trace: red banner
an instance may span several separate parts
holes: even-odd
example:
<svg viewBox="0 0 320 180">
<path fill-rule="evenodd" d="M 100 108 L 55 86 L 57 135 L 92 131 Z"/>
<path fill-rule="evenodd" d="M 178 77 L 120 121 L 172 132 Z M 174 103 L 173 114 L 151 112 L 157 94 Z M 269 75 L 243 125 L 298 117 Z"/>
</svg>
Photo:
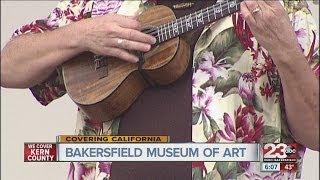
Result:
<svg viewBox="0 0 320 180">
<path fill-rule="evenodd" d="M 25 143 L 24 146 L 24 161 L 27 162 L 55 162 L 57 159 L 56 144 L 46 143 Z"/>
</svg>

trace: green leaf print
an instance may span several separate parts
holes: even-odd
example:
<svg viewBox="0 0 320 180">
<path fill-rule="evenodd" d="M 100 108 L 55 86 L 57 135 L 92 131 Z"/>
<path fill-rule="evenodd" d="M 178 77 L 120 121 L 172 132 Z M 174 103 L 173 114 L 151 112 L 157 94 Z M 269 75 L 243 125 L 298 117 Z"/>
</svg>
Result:
<svg viewBox="0 0 320 180">
<path fill-rule="evenodd" d="M 209 118 L 210 122 L 210 125 L 213 133 L 215 133 L 220 129 L 215 120 L 211 118 Z"/>
<path fill-rule="evenodd" d="M 201 59 L 200 57 L 202 53 L 200 52 L 202 52 L 209 46 L 212 41 L 214 36 L 213 37 L 211 28 L 209 28 L 205 30 L 204 31 L 198 40 L 195 48 L 195 54 L 194 58 L 195 60 L 199 60 Z"/>
<path fill-rule="evenodd" d="M 256 95 L 253 100 L 253 106 L 256 108 L 254 109 L 262 113 L 263 112 L 262 103 L 258 98 Z"/>
<path fill-rule="evenodd" d="M 234 32 L 234 28 L 233 27 L 225 30 L 220 33 L 216 36 L 215 37 L 211 43 L 210 48 L 211 52 L 212 50 L 215 57 L 215 59 L 221 59 L 225 58 L 227 64 L 231 64 L 232 65 L 236 63 L 240 58 L 244 52 L 245 51 L 242 46 L 240 42 L 236 36 Z"/>
<path fill-rule="evenodd" d="M 192 180 L 203 180 L 203 170 L 200 168 L 193 168 L 192 171 Z"/>
<path fill-rule="evenodd" d="M 208 141 L 212 136 L 212 134 L 217 132 L 219 130 L 219 126 L 217 124 L 215 120 L 203 113 L 201 111 L 199 108 L 193 108 L 192 119 L 192 125 L 196 125 L 199 121 L 201 116 L 201 121 L 203 125 L 203 131 L 206 138 Z"/>
<path fill-rule="evenodd" d="M 214 169 L 208 173 L 205 177 L 204 180 L 221 180 L 221 177 L 219 173 L 216 169 Z"/>
<path fill-rule="evenodd" d="M 237 179 L 238 176 L 242 174 L 243 174 L 244 170 L 240 167 L 238 162 L 216 162 L 215 167 L 214 165 L 213 171 L 216 170 L 220 175 L 222 180 L 229 179 Z"/>
<path fill-rule="evenodd" d="M 209 119 L 206 117 L 207 116 L 203 114 L 202 116 L 203 128 L 204 134 L 207 140 L 209 139 L 213 132 L 212 131 Z"/>
<path fill-rule="evenodd" d="M 236 87 L 234 87 L 230 89 L 227 93 L 222 96 L 225 97 L 226 97 L 233 94 L 238 94 L 239 92 L 238 88 Z"/>
<path fill-rule="evenodd" d="M 263 128 L 264 133 L 262 134 L 264 134 L 261 140 L 261 143 L 271 143 L 275 142 L 280 139 L 280 136 L 281 134 L 278 128 L 271 126 L 264 126 L 264 130 Z"/>
<path fill-rule="evenodd" d="M 216 122 L 215 120 L 210 117 L 205 115 L 206 114 L 202 114 L 203 129 L 204 133 L 205 136 L 208 141 L 212 136 L 212 134 L 216 133 L 219 129 L 219 127 Z"/>
<path fill-rule="evenodd" d="M 99 131 L 98 133 L 96 129 L 95 131 L 95 129 L 90 127 L 91 126 L 85 125 L 81 131 L 80 129 L 80 134 L 78 135 L 87 135 L 85 136 L 92 135 L 99 135 Z"/>
<path fill-rule="evenodd" d="M 258 98 L 259 97 L 255 95 L 252 101 L 248 101 L 247 99 L 243 98 L 242 99 L 243 103 L 247 106 L 254 106 L 255 110 L 257 110 L 257 111 L 262 113 L 263 111 L 261 99 L 260 101 Z"/>
<path fill-rule="evenodd" d="M 222 92 L 224 97 L 233 93 L 238 93 L 238 91 L 234 89 L 239 87 L 238 86 L 239 78 L 241 77 L 241 73 L 237 71 L 233 70 L 231 70 L 228 72 L 228 76 L 227 79 L 221 78 L 223 77 L 218 77 L 216 81 L 214 82 L 215 86 L 215 91 L 218 92 Z"/>
<path fill-rule="evenodd" d="M 214 175 L 212 170 L 211 172 L 210 172 L 205 176 L 204 180 L 213 180 L 214 179 Z"/>
<path fill-rule="evenodd" d="M 196 125 L 198 122 L 201 114 L 201 110 L 198 108 L 193 108 L 192 117 L 192 125 Z"/>
<path fill-rule="evenodd" d="M 238 88 L 239 78 L 241 77 L 241 73 L 239 71 L 231 70 L 228 72 L 228 76 L 227 79 L 226 79 L 222 77 L 218 77 L 215 81 L 211 80 L 209 80 L 201 86 L 202 89 L 206 89 L 206 88 L 211 86 L 215 87 L 215 92 L 222 92 L 223 94 L 222 98 L 223 97 L 227 97 L 229 95 L 234 94 L 238 94 Z"/>
<path fill-rule="evenodd" d="M 156 5 L 155 4 L 153 1 L 147 1 L 144 3 L 140 3 L 139 6 L 139 11 L 143 11 L 147 10 L 147 9 L 152 7 Z"/>
<path fill-rule="evenodd" d="M 110 128 L 111 128 L 111 135 L 117 135 L 118 133 L 120 121 L 120 118 L 116 118 L 118 119 L 113 120 L 112 124 Z"/>
<path fill-rule="evenodd" d="M 216 162 L 214 169 L 218 169 L 217 170 L 219 173 L 222 179 L 229 179 L 236 178 L 235 176 L 237 175 L 237 171 L 238 165 L 237 167 L 237 162 Z"/>
</svg>

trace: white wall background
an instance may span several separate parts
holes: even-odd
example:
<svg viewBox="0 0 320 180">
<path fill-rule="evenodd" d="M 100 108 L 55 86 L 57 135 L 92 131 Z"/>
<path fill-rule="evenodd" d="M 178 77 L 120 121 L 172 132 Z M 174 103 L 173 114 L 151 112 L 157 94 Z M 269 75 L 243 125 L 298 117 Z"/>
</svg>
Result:
<svg viewBox="0 0 320 180">
<path fill-rule="evenodd" d="M 76 107 L 67 95 L 54 102 L 47 107 L 44 107 L 37 102 L 29 90 L 7 89 L 1 88 L 1 166 L 1 179 L 8 180 L 16 180 L 20 179 L 35 180 L 60 180 L 67 179 L 68 168 L 68 163 L 23 163 L 23 143 L 32 141 L 37 142 L 56 142 L 55 135 L 64 134 L 73 134 L 75 125 L 76 115 Z M 15 29 L 24 24 L 28 23 L 37 18 L 42 18 L 47 16 L 50 10 L 57 5 L 57 1 L 1 1 L 1 50 Z"/>
<path fill-rule="evenodd" d="M 1 173 L 1 179 L 10 180 L 24 179 L 33 180 L 40 180 L 44 179 L 51 180 L 55 180 L 66 179 L 68 171 L 68 163 L 23 163 L 23 143 L 32 141 L 37 142 L 55 142 L 55 136 L 61 134 L 73 134 L 76 116 L 76 107 L 67 95 L 52 103 L 47 107 L 43 107 L 36 101 L 28 90 L 7 89 L 1 88 Z M 48 16 L 49 11 L 57 4 L 57 1 L 1 1 L 1 50 L 14 30 L 18 27 L 29 22 L 34 19 Z M 317 152 L 308 150 L 305 157 L 305 161 L 303 171 L 303 179 L 308 180 L 319 180 L 319 153 Z M 311 6 L 317 20 L 319 20 L 319 7 Z"/>
</svg>

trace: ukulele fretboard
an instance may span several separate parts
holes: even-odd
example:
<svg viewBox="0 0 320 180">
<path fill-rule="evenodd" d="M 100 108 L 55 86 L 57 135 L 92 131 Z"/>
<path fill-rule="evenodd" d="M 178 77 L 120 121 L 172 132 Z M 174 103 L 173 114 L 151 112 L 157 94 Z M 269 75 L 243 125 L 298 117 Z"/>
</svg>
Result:
<svg viewBox="0 0 320 180">
<path fill-rule="evenodd" d="M 179 36 L 185 33 L 206 25 L 219 19 L 227 16 L 236 12 L 240 9 L 240 4 L 242 0 L 224 0 L 226 1 L 216 3 L 216 4 L 182 17 L 173 21 L 154 28 L 149 32 L 145 32 L 157 38 L 157 44 L 159 44 L 166 41 Z"/>
</svg>

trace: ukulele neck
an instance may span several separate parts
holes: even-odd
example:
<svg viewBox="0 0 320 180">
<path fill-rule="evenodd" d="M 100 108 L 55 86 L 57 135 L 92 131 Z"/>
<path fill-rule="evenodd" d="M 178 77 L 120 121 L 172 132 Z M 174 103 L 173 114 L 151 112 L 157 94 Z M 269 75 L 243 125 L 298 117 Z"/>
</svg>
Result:
<svg viewBox="0 0 320 180">
<path fill-rule="evenodd" d="M 171 22 L 164 24 L 160 26 L 156 27 L 151 35 L 155 36 L 157 40 L 157 44 L 164 42 L 188 32 L 198 28 L 202 27 L 215 21 L 222 18 L 234 13 L 240 10 L 240 4 L 242 0 L 225 0 L 225 1 L 217 3 L 213 5 L 195 12 L 184 16 Z"/>
</svg>

